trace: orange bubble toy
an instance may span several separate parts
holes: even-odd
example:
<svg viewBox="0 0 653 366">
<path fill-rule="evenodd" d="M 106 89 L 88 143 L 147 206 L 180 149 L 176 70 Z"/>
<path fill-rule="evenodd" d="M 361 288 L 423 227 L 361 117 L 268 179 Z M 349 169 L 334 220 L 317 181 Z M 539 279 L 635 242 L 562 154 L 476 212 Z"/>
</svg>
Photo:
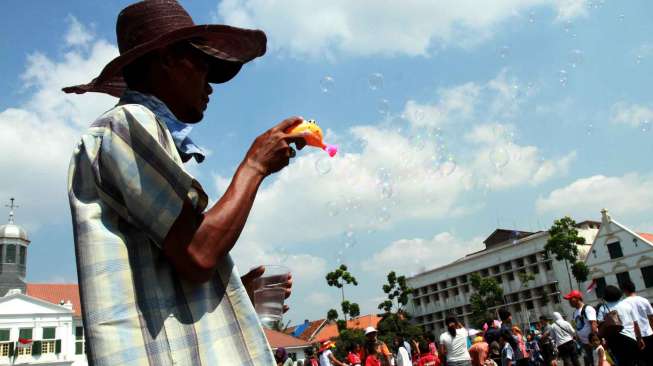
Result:
<svg viewBox="0 0 653 366">
<path fill-rule="evenodd" d="M 317 124 L 315 120 L 303 120 L 302 122 L 284 132 L 291 134 L 299 133 L 303 135 L 307 145 L 308 145 L 320 148 L 324 150 L 332 157 L 337 153 L 338 149 L 337 145 L 325 144 L 323 141 L 323 135 L 322 130 Z"/>
</svg>

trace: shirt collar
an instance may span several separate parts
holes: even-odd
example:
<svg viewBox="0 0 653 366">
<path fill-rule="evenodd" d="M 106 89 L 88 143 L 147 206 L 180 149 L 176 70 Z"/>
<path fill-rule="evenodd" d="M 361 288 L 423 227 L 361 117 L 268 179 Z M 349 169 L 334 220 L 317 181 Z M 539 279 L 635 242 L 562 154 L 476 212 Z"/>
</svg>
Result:
<svg viewBox="0 0 653 366">
<path fill-rule="evenodd" d="M 139 104 L 144 106 L 150 110 L 161 120 L 165 123 L 171 134 L 173 140 L 182 160 L 186 162 L 194 157 L 197 163 L 201 163 L 205 158 L 205 154 L 201 148 L 193 142 L 189 136 L 192 129 L 190 125 L 179 121 L 164 103 L 155 96 L 128 89 L 127 89 L 121 98 L 119 104 Z"/>
</svg>

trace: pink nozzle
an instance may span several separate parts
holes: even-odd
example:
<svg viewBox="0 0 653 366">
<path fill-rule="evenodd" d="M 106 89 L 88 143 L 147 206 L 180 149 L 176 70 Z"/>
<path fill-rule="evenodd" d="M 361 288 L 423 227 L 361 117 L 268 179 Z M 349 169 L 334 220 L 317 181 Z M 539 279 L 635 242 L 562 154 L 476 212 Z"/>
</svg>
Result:
<svg viewBox="0 0 653 366">
<path fill-rule="evenodd" d="M 328 153 L 330 157 L 332 157 L 336 154 L 338 150 L 338 146 L 337 145 L 333 145 L 327 144 L 324 148 L 324 150 Z"/>
</svg>

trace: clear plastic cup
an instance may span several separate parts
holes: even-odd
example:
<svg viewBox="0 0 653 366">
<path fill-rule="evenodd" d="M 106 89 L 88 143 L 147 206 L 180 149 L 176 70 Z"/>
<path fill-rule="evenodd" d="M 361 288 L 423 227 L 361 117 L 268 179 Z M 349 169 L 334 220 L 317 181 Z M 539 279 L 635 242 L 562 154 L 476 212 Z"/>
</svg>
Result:
<svg viewBox="0 0 653 366">
<path fill-rule="evenodd" d="M 273 328 L 276 324 L 280 323 L 282 319 L 285 296 L 286 283 L 290 275 L 290 271 L 288 267 L 277 265 L 264 265 L 265 270 L 262 276 L 256 280 L 254 294 L 254 306 L 262 325 L 268 328 Z"/>
</svg>

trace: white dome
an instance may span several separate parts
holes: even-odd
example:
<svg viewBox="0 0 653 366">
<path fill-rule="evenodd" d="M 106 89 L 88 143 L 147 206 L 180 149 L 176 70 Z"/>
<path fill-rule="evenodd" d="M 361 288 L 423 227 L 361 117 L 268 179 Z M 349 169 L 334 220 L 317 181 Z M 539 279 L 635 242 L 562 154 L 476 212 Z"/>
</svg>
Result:
<svg viewBox="0 0 653 366">
<path fill-rule="evenodd" d="M 15 239 L 21 239 L 25 241 L 29 241 L 26 231 L 21 227 L 12 223 L 8 223 L 0 226 L 0 239 L 6 238 Z"/>
</svg>

